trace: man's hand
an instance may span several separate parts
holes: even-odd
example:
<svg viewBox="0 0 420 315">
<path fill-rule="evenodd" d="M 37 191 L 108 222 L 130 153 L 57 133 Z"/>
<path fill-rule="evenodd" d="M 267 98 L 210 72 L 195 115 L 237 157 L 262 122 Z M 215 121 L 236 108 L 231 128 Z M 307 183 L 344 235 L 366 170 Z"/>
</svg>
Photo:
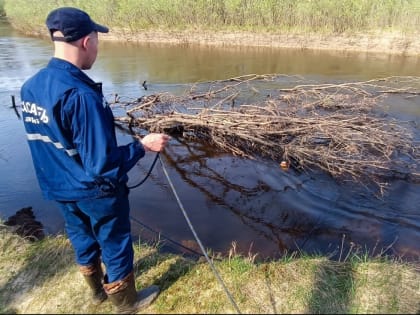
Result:
<svg viewBox="0 0 420 315">
<path fill-rule="evenodd" d="M 160 152 L 166 145 L 169 140 L 170 140 L 170 136 L 167 135 L 162 133 L 150 133 L 143 137 L 140 141 L 144 147 L 146 151 Z"/>
</svg>

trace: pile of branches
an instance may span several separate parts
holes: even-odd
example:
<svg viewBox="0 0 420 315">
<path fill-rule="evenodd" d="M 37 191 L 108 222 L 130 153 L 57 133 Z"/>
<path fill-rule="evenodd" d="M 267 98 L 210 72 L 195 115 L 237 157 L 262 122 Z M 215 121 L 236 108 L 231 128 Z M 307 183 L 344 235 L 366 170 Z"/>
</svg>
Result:
<svg viewBox="0 0 420 315">
<path fill-rule="evenodd" d="M 395 177 L 419 181 L 419 165 L 420 149 L 413 133 L 418 129 L 414 122 L 404 122 L 393 119 L 384 113 L 383 108 L 387 96 L 397 94 L 407 98 L 420 96 L 420 77 L 397 77 L 359 82 L 335 84 L 300 84 L 290 87 L 285 86 L 286 82 L 291 82 L 290 78 L 284 81 L 285 76 L 273 75 L 249 75 L 226 80 L 202 83 L 191 85 L 179 96 L 167 92 L 146 96 L 127 102 L 123 102 L 116 98 L 112 106 L 122 106 L 126 112 L 115 120 L 120 124 L 127 127 L 136 134 L 140 135 L 142 129 L 151 132 L 165 132 L 174 136 L 207 142 L 215 147 L 234 155 L 250 158 L 267 158 L 278 162 L 285 161 L 292 167 L 300 170 L 311 169 L 322 169 L 337 178 L 350 178 L 361 181 L 365 179 L 373 180 L 381 187 L 386 185 L 386 179 Z"/>
</svg>

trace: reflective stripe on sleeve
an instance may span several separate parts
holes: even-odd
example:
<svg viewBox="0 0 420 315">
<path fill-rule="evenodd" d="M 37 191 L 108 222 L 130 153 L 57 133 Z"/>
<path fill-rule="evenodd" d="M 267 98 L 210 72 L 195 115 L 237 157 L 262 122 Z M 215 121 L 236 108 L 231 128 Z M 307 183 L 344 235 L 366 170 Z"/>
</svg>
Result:
<svg viewBox="0 0 420 315">
<path fill-rule="evenodd" d="M 71 149 L 65 150 L 63 146 L 60 142 L 54 142 L 47 136 L 46 136 L 39 134 L 27 134 L 28 141 L 29 140 L 38 140 L 42 141 L 46 143 L 51 143 L 58 149 L 62 149 L 66 151 L 66 152 L 69 156 L 73 156 L 78 154 L 78 151 L 75 149 Z"/>
</svg>

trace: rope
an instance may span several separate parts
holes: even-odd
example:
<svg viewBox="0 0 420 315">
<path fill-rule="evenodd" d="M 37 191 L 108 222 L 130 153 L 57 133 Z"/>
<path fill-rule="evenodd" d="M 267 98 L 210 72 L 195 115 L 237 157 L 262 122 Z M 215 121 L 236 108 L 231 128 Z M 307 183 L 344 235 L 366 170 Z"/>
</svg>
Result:
<svg viewBox="0 0 420 315">
<path fill-rule="evenodd" d="M 144 183 L 151 173 L 158 159 L 162 166 L 162 168 L 170 186 L 179 206 L 182 211 L 185 218 L 196 240 L 199 245 L 202 252 L 219 282 L 223 288 L 230 301 L 238 314 L 242 314 L 239 309 L 232 296 L 225 285 L 221 277 L 216 269 L 214 265 L 208 256 L 200 240 L 197 235 L 181 202 L 174 187 L 160 156 L 158 151 L 154 160 L 148 172 L 144 178 L 138 183 L 132 186 L 128 186 L 129 190 L 137 187 Z M 164 236 L 168 240 L 179 246 L 199 255 L 203 255 L 179 243 L 174 241 L 169 238 Z M 134 218 L 130 215 L 130 219 L 154 232 L 156 232 L 150 228 Z"/>
<path fill-rule="evenodd" d="M 131 216 L 130 215 L 130 219 L 140 225 L 144 227 L 150 231 L 157 234 L 167 240 L 174 244 L 191 252 L 196 255 L 201 257 L 204 256 L 203 254 L 196 251 L 195 250 L 183 245 L 180 243 L 175 241 L 161 233 L 152 229 L 152 228 L 146 225 L 140 221 L 135 218 Z"/>
<path fill-rule="evenodd" d="M 148 172 L 144 178 L 137 184 L 132 186 L 128 186 L 129 189 L 132 189 L 137 187 L 144 183 L 151 173 L 153 169 L 155 164 L 157 161 L 159 156 L 159 152 L 157 152 L 157 153 Z"/>
<path fill-rule="evenodd" d="M 225 291 L 230 301 L 236 310 L 238 314 L 242 314 L 241 313 L 239 309 L 232 296 L 226 287 L 223 281 L 211 260 L 209 258 L 200 240 L 197 235 L 181 202 L 174 187 L 170 178 L 167 172 L 163 162 L 159 155 L 156 156 L 158 156 L 163 169 L 164 173 L 166 177 L 179 206 L 182 211 L 185 218 L 196 240 L 199 245 L 201 250 L 214 273 L 217 279 Z"/>
<path fill-rule="evenodd" d="M 154 230 L 140 221 L 131 216 L 130 215 L 130 219 L 136 223 L 144 227 L 150 231 L 156 234 L 159 234 L 159 236 L 182 248 L 183 248 L 199 256 L 203 256 L 204 255 L 192 249 L 181 244 L 159 232 Z M 129 190 L 137 187 L 144 183 L 151 173 L 158 159 L 159 153 L 158 151 L 156 155 L 156 156 L 148 172 L 144 178 L 138 183 L 132 186 L 128 186 Z"/>
</svg>

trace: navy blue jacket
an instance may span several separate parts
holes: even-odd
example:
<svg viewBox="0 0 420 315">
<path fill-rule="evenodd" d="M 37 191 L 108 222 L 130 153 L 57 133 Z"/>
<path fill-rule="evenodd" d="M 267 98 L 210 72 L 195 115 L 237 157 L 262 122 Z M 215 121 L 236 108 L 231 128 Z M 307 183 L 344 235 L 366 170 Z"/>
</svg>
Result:
<svg viewBox="0 0 420 315">
<path fill-rule="evenodd" d="M 101 83 L 96 83 L 82 71 L 69 62 L 56 58 L 52 58 L 46 67 L 25 82 L 21 89 L 22 114 L 34 165 L 39 184 L 45 198 L 60 201 L 73 201 L 113 195 L 116 185 L 125 185 L 128 180 L 127 173 L 146 152 L 139 141 L 134 141 L 126 145 L 118 146 L 114 126 L 114 116 L 103 95 Z"/>
</svg>

